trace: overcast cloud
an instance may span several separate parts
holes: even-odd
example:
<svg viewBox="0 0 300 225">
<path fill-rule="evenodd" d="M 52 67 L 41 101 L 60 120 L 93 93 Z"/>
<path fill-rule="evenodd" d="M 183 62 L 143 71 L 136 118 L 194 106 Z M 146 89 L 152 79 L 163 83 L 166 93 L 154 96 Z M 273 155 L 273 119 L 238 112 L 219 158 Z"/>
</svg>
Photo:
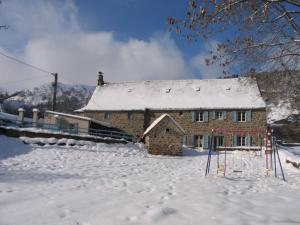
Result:
<svg viewBox="0 0 300 225">
<path fill-rule="evenodd" d="M 180 51 L 167 33 L 144 40 L 130 39 L 126 41 L 118 41 L 111 32 L 87 32 L 82 29 L 77 19 L 77 9 L 72 1 L 59 2 L 53 1 L 6 1 L 0 7 L 1 21 L 10 26 L 8 30 L 2 32 L 0 39 L 2 44 L 1 51 L 52 72 L 59 72 L 59 81 L 67 83 L 85 84 L 96 85 L 97 71 L 103 71 L 105 80 L 114 81 L 156 79 L 182 79 L 191 77 L 191 67 L 195 68 L 201 73 L 207 73 L 204 68 L 208 69 L 202 62 L 205 54 L 198 55 L 190 62 L 185 62 Z M 0 56 L 1 79 L 0 86 L 11 90 L 35 86 L 50 81 L 52 76 L 35 71 Z M 213 69 L 210 73 L 217 73 Z"/>
</svg>

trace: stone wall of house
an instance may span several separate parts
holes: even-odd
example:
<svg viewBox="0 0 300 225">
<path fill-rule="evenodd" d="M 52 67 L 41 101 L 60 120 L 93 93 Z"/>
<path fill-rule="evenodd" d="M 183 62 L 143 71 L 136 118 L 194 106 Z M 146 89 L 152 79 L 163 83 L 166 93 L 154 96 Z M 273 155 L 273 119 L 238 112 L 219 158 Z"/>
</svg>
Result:
<svg viewBox="0 0 300 225">
<path fill-rule="evenodd" d="M 191 122 L 191 114 L 192 110 L 182 111 L 151 111 L 148 115 L 150 118 L 150 123 L 162 114 L 167 113 L 175 119 L 186 132 L 188 136 L 195 135 L 210 135 L 212 130 L 213 129 L 218 130 L 222 129 L 226 130 L 226 133 L 215 133 L 215 135 L 221 135 L 225 137 L 225 145 L 228 146 L 232 145 L 232 139 L 233 133 L 229 131 L 241 131 L 239 132 L 235 132 L 236 135 L 250 135 L 252 138 L 252 145 L 260 145 L 261 141 L 263 137 L 257 133 L 252 131 L 262 130 L 261 131 L 265 130 L 267 125 L 266 118 L 266 111 L 262 109 L 263 110 L 253 110 L 251 114 L 252 114 L 251 122 L 234 122 L 232 118 L 233 110 L 229 111 L 227 109 L 227 115 L 225 120 L 212 119 L 212 111 L 209 111 L 209 117 L 208 122 Z"/>
<path fill-rule="evenodd" d="M 182 141 L 183 135 L 174 124 L 168 117 L 166 117 L 159 123 L 146 135 L 145 140 L 145 145 L 148 150 L 149 154 L 160 155 L 169 155 L 178 156 L 182 155 Z"/>
<path fill-rule="evenodd" d="M 225 146 L 232 146 L 232 141 L 233 133 L 228 131 L 236 130 L 240 131 L 235 135 L 250 135 L 252 138 L 252 145 L 260 145 L 262 140 L 263 136 L 252 132 L 259 130 L 265 130 L 267 125 L 266 118 L 266 112 L 263 108 L 259 110 L 252 110 L 251 114 L 251 122 L 233 122 L 232 116 L 233 114 L 233 110 L 226 110 L 227 115 L 225 120 L 212 119 L 212 111 L 209 111 L 209 117 L 208 122 L 191 122 L 191 114 L 192 110 L 147 110 L 144 112 L 137 112 L 133 111 L 131 120 L 128 117 L 128 112 L 110 112 L 109 118 L 105 120 L 105 112 L 85 112 L 84 116 L 90 117 L 102 121 L 108 122 L 113 126 L 123 130 L 129 134 L 142 136 L 145 129 L 157 118 L 162 114 L 167 113 L 175 119 L 183 128 L 186 132 L 188 136 L 197 135 L 210 135 L 212 129 L 225 129 L 227 133 L 218 134 L 225 137 Z"/>
<path fill-rule="evenodd" d="M 101 111 L 92 111 L 88 112 L 85 112 L 81 115 L 92 118 L 97 120 L 106 122 L 110 124 L 112 126 L 120 129 L 131 135 L 142 137 L 143 133 L 145 129 L 144 120 L 144 112 L 142 111 L 134 111 L 130 112 L 131 114 L 130 119 L 129 116 L 129 112 L 125 111 L 114 111 L 108 112 L 109 114 L 108 118 L 105 118 L 105 112 Z"/>
</svg>

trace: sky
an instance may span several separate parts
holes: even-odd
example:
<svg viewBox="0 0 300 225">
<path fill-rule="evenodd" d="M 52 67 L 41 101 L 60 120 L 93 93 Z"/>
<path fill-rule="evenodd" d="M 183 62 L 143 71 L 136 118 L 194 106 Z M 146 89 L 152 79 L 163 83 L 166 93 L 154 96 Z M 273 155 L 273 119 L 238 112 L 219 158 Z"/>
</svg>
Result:
<svg viewBox="0 0 300 225">
<path fill-rule="evenodd" d="M 14 57 L 50 72 L 59 73 L 59 81 L 64 83 L 94 85 L 96 84 L 98 71 L 104 72 L 104 81 L 111 82 L 132 81 L 141 80 L 186 79 L 213 78 L 221 75 L 221 69 L 217 67 L 207 67 L 204 62 L 210 48 L 216 44 L 217 40 L 194 42 L 189 42 L 179 35 L 168 32 L 167 17 L 183 18 L 188 1 L 160 0 L 28 0 L 2 0 L 0 7 L 0 23 L 8 26 L 8 29 L 0 29 L 0 52 Z M 33 87 L 52 81 L 52 76 L 17 63 L 0 55 L 0 88 L 10 91 Z"/>
</svg>

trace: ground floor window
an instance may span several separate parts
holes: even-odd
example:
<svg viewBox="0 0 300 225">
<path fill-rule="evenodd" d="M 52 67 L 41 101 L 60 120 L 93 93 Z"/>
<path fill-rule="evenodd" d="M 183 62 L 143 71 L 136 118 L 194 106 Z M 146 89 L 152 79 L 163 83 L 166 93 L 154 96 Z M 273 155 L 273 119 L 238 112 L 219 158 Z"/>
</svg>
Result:
<svg viewBox="0 0 300 225">
<path fill-rule="evenodd" d="M 214 146 L 217 147 L 223 147 L 224 145 L 224 136 L 215 136 L 214 139 Z"/>
<path fill-rule="evenodd" d="M 233 138 L 233 146 L 252 146 L 252 137 L 248 135 L 247 136 L 241 135 L 234 135 Z"/>
<path fill-rule="evenodd" d="M 200 148 L 204 147 L 203 146 L 203 136 L 201 135 L 195 135 L 194 138 L 194 146 Z"/>
</svg>

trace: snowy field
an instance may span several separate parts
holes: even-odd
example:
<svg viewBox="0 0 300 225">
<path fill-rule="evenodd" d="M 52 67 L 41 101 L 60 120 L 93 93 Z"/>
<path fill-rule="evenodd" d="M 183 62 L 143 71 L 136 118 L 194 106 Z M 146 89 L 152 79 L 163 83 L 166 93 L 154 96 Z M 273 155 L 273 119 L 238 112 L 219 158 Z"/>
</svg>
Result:
<svg viewBox="0 0 300 225">
<path fill-rule="evenodd" d="M 276 179 L 272 176 L 266 177 L 263 164 L 265 159 L 251 152 L 236 153 L 227 155 L 227 174 L 226 178 L 217 176 L 216 169 L 217 155 L 212 156 L 212 171 L 208 178 L 204 177 L 207 152 L 197 152 L 190 150 L 185 150 L 185 157 L 149 156 L 140 145 L 112 145 L 88 143 L 74 146 L 39 145 L 24 145 L 20 139 L 8 138 L 0 135 L 0 225 L 122 225 L 133 224 L 137 225 L 158 224 L 182 225 L 189 224 L 228 224 L 232 225 L 269 224 L 300 224 L 300 171 L 285 167 L 285 174 L 288 181 L 284 182 L 280 179 Z M 240 169 L 240 173 L 232 172 Z M 224 161 L 221 155 L 220 162 Z"/>
</svg>

